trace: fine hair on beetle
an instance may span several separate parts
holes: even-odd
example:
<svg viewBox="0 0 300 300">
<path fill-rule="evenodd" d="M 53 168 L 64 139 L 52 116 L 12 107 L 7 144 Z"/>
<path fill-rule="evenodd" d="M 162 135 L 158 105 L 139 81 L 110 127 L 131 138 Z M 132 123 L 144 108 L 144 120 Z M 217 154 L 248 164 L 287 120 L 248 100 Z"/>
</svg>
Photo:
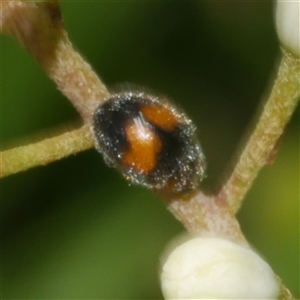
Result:
<svg viewBox="0 0 300 300">
<path fill-rule="evenodd" d="M 94 111 L 93 130 L 97 150 L 102 154 L 107 165 L 117 168 L 130 183 L 137 184 L 160 191 L 181 192 L 189 191 L 197 188 L 205 173 L 205 159 L 200 145 L 196 136 L 196 127 L 183 111 L 165 97 L 161 97 L 151 94 L 145 88 L 132 90 L 122 90 L 113 94 Z"/>
</svg>

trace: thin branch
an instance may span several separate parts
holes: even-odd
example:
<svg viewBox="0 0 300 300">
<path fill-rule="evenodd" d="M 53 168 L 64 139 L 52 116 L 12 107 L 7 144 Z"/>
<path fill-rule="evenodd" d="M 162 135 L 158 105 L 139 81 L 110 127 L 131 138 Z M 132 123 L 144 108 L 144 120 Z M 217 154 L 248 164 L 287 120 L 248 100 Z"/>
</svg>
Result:
<svg viewBox="0 0 300 300">
<path fill-rule="evenodd" d="M 58 1 L 51 1 L 36 3 L 29 1 L 8 1 L 0 0 L 0 22 L 1 20 L 0 30 L 14 38 L 27 49 L 30 54 L 40 63 L 50 78 L 54 80 L 60 90 L 75 107 L 83 119 L 86 124 L 91 124 L 93 113 L 97 107 L 109 96 L 109 92 L 90 66 L 73 47 L 64 28 Z"/>
<path fill-rule="evenodd" d="M 82 126 L 81 128 L 64 133 L 51 138 L 45 139 L 39 142 L 7 150 L 0 152 L 0 178 L 23 171 L 33 167 L 44 165 L 57 160 L 74 154 L 92 148 L 94 143 L 89 128 L 86 126 Z"/>
<path fill-rule="evenodd" d="M 189 232 L 191 234 L 195 236 L 208 237 L 213 237 L 222 238 L 228 240 L 245 247 L 250 247 L 240 228 L 239 224 L 235 217 L 229 213 L 226 207 L 222 206 L 216 201 L 215 196 L 208 196 L 204 194 L 199 190 L 198 190 L 189 194 L 181 195 L 167 195 L 159 194 L 165 201 L 168 208 L 172 213 L 185 227 Z"/>
<path fill-rule="evenodd" d="M 267 164 L 270 156 L 274 151 L 277 146 L 278 141 L 282 134 L 294 111 L 299 100 L 300 91 L 299 87 L 300 77 L 300 66 L 299 59 L 294 57 L 289 53 L 283 50 L 283 54 L 275 81 L 270 94 L 264 106 L 258 121 L 246 145 L 241 154 L 237 156 L 239 159 L 231 175 L 227 181 L 223 186 L 216 199 L 221 203 L 228 205 L 232 214 L 236 213 L 240 207 L 245 196 L 261 168 Z"/>
</svg>

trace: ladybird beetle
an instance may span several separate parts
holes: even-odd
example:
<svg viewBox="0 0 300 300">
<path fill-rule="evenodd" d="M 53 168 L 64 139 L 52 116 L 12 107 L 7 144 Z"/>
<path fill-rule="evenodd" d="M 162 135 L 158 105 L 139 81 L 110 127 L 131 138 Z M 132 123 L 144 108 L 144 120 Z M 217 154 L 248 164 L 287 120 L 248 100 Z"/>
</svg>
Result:
<svg viewBox="0 0 300 300">
<path fill-rule="evenodd" d="M 97 150 L 103 154 L 105 162 L 110 166 L 116 167 L 126 179 L 135 184 L 139 184 L 157 190 L 165 190 L 173 192 L 183 192 L 196 188 L 204 176 L 205 164 L 205 159 L 195 134 L 195 127 L 185 114 L 164 98 L 157 97 L 144 92 L 131 92 L 122 92 L 114 94 L 95 110 L 93 122 L 93 129 Z"/>
</svg>

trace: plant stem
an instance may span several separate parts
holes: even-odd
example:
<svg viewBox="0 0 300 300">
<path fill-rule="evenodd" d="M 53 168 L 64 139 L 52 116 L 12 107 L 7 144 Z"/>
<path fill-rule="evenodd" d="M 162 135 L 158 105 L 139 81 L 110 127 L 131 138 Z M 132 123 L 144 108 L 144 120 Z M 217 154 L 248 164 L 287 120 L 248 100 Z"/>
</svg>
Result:
<svg viewBox="0 0 300 300">
<path fill-rule="evenodd" d="M 105 86 L 89 65 L 73 47 L 64 28 L 58 1 L 53 1 L 41 2 L 36 4 L 29 1 L 6 1 L 0 0 L 0 19 L 1 21 L 0 30 L 14 38 L 25 47 L 28 51 L 42 66 L 50 78 L 54 80 L 60 90 L 76 108 L 86 124 L 91 124 L 94 110 L 110 95 Z"/>
<path fill-rule="evenodd" d="M 36 166 L 44 165 L 62 158 L 93 147 L 93 140 L 90 132 L 88 126 L 82 126 L 81 128 L 64 133 L 51 138 L 45 139 L 39 142 L 7 150 L 0 153 L 0 178 L 23 171 Z"/>
<path fill-rule="evenodd" d="M 159 194 L 165 201 L 168 208 L 172 213 L 185 227 L 191 235 L 205 237 L 213 237 L 222 238 L 245 247 L 248 249 L 249 245 L 241 230 L 237 219 L 227 211 L 225 207 L 220 206 L 215 200 L 215 196 L 207 196 L 199 190 L 183 195 L 169 195 Z"/>
<path fill-rule="evenodd" d="M 73 47 L 64 28 L 59 5 L 59 1 L 53 0 L 36 3 L 29 1 L 8 1 L 0 0 L 0 32 L 4 33 L 16 39 L 39 63 L 44 69 L 50 78 L 54 80 L 60 90 L 75 107 L 83 119 L 85 126 L 80 129 L 65 133 L 58 136 L 35 143 L 9 150 L 1 152 L 0 178 L 12 174 L 40 165 L 44 165 L 61 158 L 93 147 L 94 145 L 90 130 L 95 109 L 109 96 L 109 92 L 90 66 Z"/>
<path fill-rule="evenodd" d="M 231 175 L 223 186 L 216 199 L 223 205 L 227 205 L 229 210 L 232 214 L 236 213 L 240 207 L 245 196 L 261 168 L 267 164 L 270 156 L 278 145 L 278 139 L 282 136 L 284 129 L 296 107 L 299 99 L 300 89 L 299 90 L 300 74 L 300 68 L 299 59 L 284 50 L 283 53 L 276 78 L 270 94 L 264 106 L 255 128 L 242 152 L 238 157 L 238 161 Z"/>
</svg>

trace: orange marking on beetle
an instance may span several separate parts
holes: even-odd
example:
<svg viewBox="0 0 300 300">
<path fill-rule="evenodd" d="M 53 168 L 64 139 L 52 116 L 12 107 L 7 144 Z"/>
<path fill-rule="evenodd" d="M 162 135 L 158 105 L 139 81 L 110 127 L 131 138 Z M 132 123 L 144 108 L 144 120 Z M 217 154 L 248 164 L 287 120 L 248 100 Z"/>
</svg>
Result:
<svg viewBox="0 0 300 300">
<path fill-rule="evenodd" d="M 122 162 L 125 167 L 132 167 L 138 172 L 145 174 L 147 174 L 153 170 L 157 165 L 157 154 L 161 151 L 162 147 L 162 143 L 159 137 L 149 128 L 145 125 L 140 117 L 134 119 L 132 123 L 127 124 L 125 130 L 128 141 L 130 146 L 127 152 L 126 151 L 122 158 Z"/>
<path fill-rule="evenodd" d="M 173 131 L 175 127 L 178 123 L 178 118 L 172 111 L 172 110 L 163 106 L 157 105 L 141 105 L 140 109 L 146 119 L 151 123 L 167 131 Z"/>
</svg>

